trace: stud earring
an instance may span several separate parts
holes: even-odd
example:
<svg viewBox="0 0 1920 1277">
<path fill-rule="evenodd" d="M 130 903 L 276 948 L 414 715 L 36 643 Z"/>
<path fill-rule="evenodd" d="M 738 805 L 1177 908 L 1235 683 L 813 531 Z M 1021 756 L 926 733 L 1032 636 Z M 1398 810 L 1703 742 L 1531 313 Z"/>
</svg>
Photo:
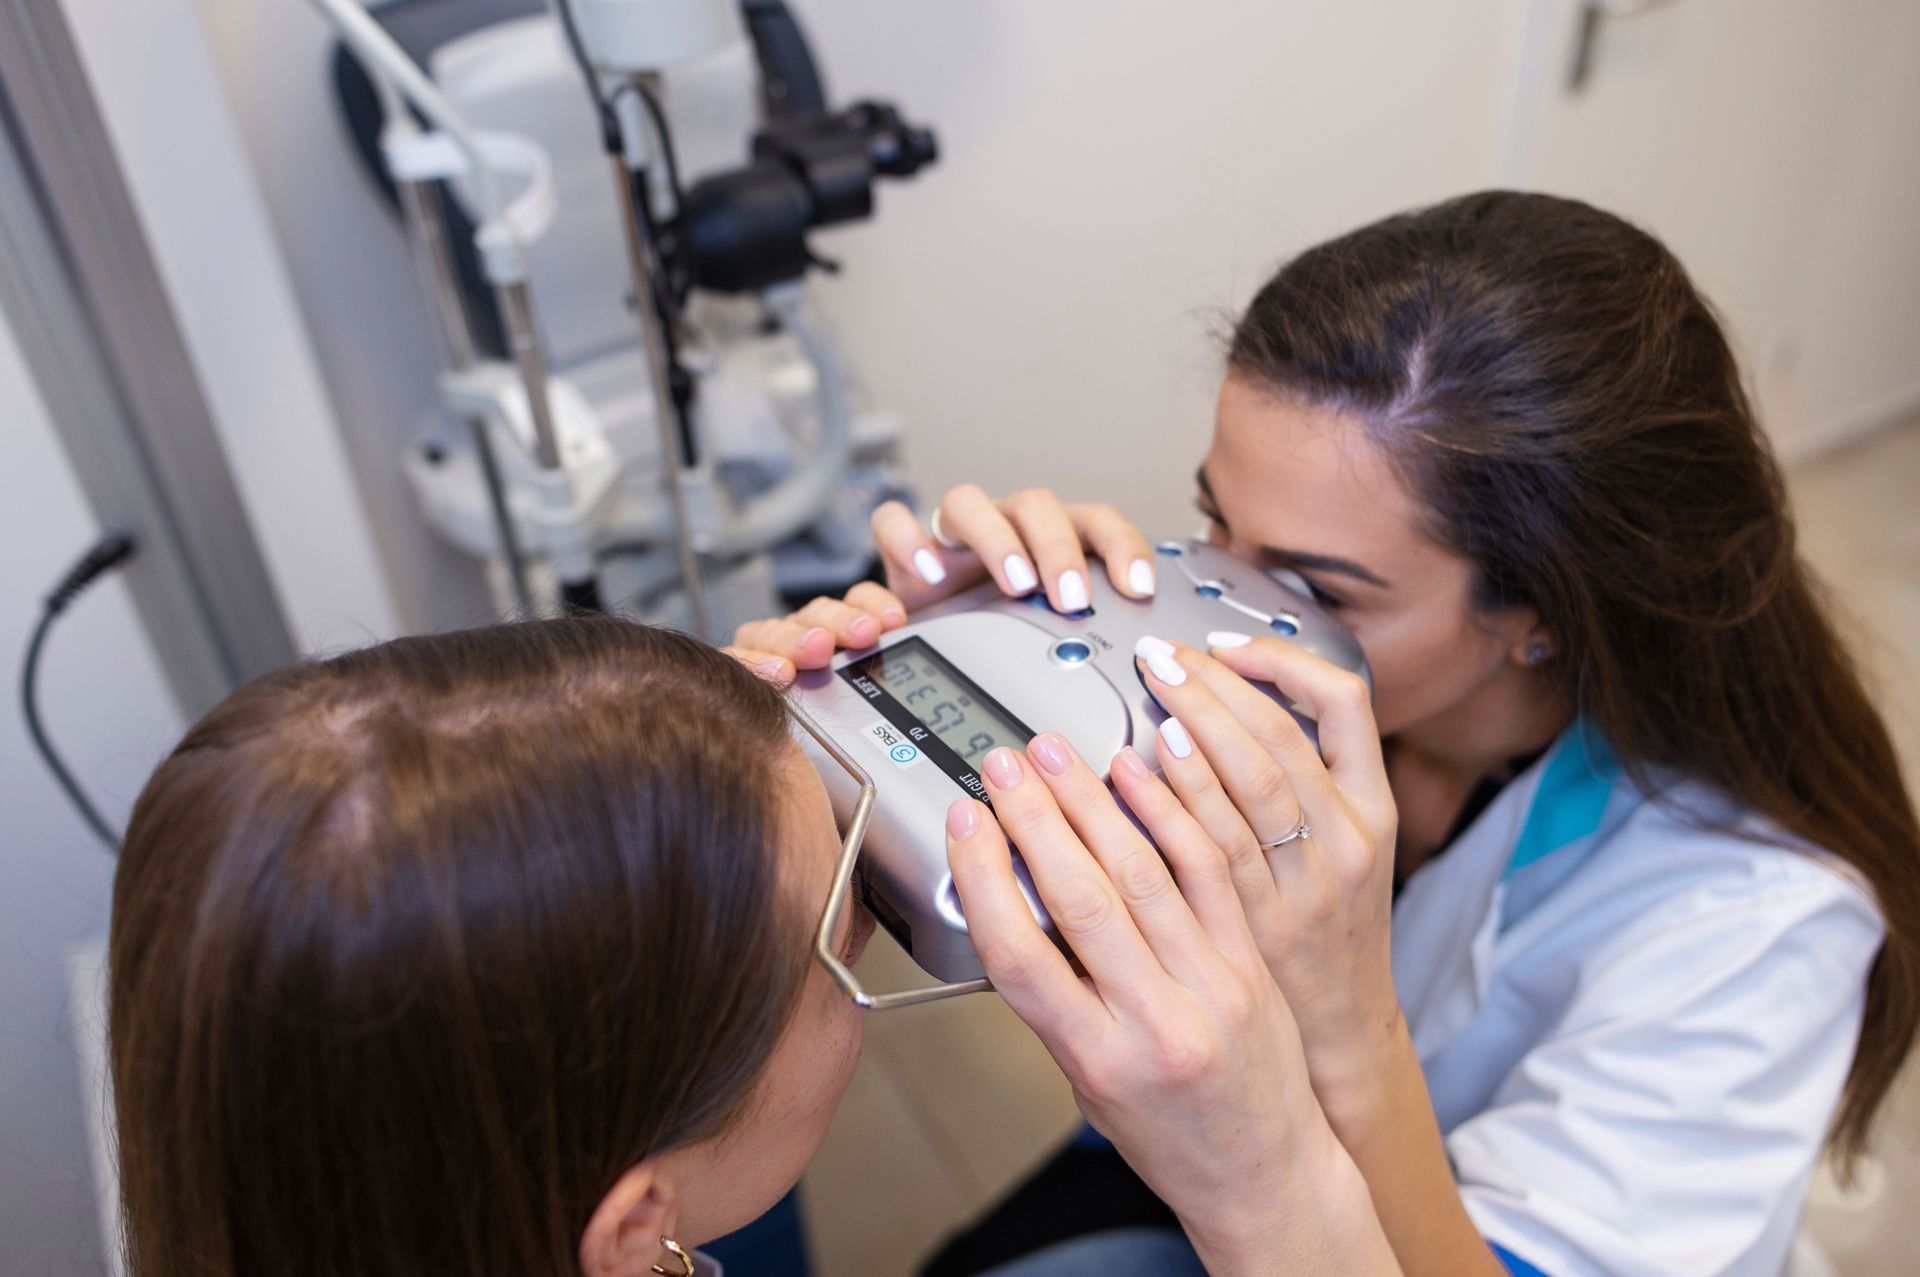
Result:
<svg viewBox="0 0 1920 1277">
<path fill-rule="evenodd" d="M 1528 647 L 1525 654 L 1525 660 L 1528 665 L 1535 666 L 1542 664 L 1548 657 L 1549 651 L 1545 643 L 1535 643 Z"/>
</svg>

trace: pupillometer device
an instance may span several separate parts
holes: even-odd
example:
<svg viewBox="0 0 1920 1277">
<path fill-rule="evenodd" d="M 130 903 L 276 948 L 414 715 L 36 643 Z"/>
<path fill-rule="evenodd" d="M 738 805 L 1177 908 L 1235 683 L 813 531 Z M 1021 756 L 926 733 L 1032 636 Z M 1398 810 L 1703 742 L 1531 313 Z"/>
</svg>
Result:
<svg viewBox="0 0 1920 1277">
<path fill-rule="evenodd" d="M 977 981 L 982 975 L 947 864 L 944 826 L 946 809 L 960 796 L 988 799 L 979 771 L 988 752 L 1003 745 L 1021 751 L 1039 731 L 1058 731 L 1104 779 L 1108 760 L 1131 744 L 1150 768 L 1157 767 L 1158 724 L 1167 716 L 1145 687 L 1134 657 L 1136 641 L 1150 635 L 1204 648 L 1211 630 L 1278 635 L 1345 669 L 1366 674 L 1357 642 L 1316 604 L 1298 577 L 1269 573 L 1200 540 L 1176 540 L 1156 545 L 1161 567 L 1157 592 L 1149 601 L 1120 596 L 1097 570 L 1090 572 L 1091 607 L 1067 615 L 1054 610 L 1043 593 L 1009 599 L 992 582 L 928 607 L 872 648 L 839 654 L 829 668 L 801 672 L 792 694 L 815 725 L 872 778 L 874 792 L 859 864 L 867 905 L 922 969 L 948 982 Z M 811 739 L 801 741 L 813 756 L 844 827 L 860 795 L 861 784 Z M 1016 856 L 1016 873 L 1038 920 L 1052 934 L 1051 923 Z"/>
</svg>

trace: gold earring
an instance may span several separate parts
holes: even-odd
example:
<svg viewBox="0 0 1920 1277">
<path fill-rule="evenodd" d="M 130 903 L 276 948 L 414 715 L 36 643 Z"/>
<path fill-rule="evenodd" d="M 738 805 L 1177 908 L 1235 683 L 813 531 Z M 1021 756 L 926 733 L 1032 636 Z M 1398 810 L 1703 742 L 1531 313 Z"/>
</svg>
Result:
<svg viewBox="0 0 1920 1277">
<path fill-rule="evenodd" d="M 662 1236 L 660 1242 L 679 1262 L 681 1270 L 678 1274 L 674 1274 L 657 1264 L 651 1265 L 651 1271 L 661 1277 L 695 1277 L 696 1270 L 693 1260 L 681 1245 L 672 1239 Z"/>
</svg>

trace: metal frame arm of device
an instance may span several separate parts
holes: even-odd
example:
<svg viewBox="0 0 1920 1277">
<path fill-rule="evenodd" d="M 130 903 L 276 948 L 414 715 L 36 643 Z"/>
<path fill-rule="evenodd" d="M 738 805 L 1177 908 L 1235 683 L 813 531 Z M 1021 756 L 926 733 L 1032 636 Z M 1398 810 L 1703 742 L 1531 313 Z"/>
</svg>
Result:
<svg viewBox="0 0 1920 1277">
<path fill-rule="evenodd" d="M 849 900 L 854 877 L 877 792 L 871 777 L 812 717 L 791 700 L 788 708 L 794 719 L 835 763 L 847 771 L 860 789 L 848 822 L 836 874 L 815 935 L 814 956 L 855 1004 L 865 1010 L 886 1010 L 990 990 L 991 982 L 982 978 L 885 993 L 870 993 L 840 957 L 833 940 Z"/>
</svg>

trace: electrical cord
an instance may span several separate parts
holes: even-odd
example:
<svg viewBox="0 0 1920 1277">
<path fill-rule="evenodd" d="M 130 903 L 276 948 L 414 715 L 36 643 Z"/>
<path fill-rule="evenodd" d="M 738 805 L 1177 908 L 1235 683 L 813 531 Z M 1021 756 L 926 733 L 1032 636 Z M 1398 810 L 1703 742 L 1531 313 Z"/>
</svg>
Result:
<svg viewBox="0 0 1920 1277">
<path fill-rule="evenodd" d="M 571 0 L 557 0 L 553 7 L 557 13 L 565 41 L 580 73 L 583 78 L 589 99 L 595 111 L 601 128 L 603 145 L 610 154 L 618 151 L 618 130 L 612 107 L 602 92 L 598 77 L 578 30 L 572 11 Z"/>
<path fill-rule="evenodd" d="M 621 93 L 631 90 L 638 94 L 645 108 L 660 146 L 669 189 L 675 202 L 674 212 L 677 217 L 684 207 L 684 190 L 673 137 L 657 94 L 646 84 L 635 81 L 623 86 L 613 97 L 616 102 Z"/>
<path fill-rule="evenodd" d="M 63 791 L 92 830 L 114 855 L 118 853 L 120 839 L 79 786 L 44 730 L 37 704 L 37 680 L 40 655 L 53 623 L 82 592 L 100 576 L 132 557 L 138 545 L 133 533 L 115 529 L 102 534 L 45 598 L 42 613 L 33 631 L 23 661 L 20 687 L 23 714 L 31 740 Z"/>
</svg>

